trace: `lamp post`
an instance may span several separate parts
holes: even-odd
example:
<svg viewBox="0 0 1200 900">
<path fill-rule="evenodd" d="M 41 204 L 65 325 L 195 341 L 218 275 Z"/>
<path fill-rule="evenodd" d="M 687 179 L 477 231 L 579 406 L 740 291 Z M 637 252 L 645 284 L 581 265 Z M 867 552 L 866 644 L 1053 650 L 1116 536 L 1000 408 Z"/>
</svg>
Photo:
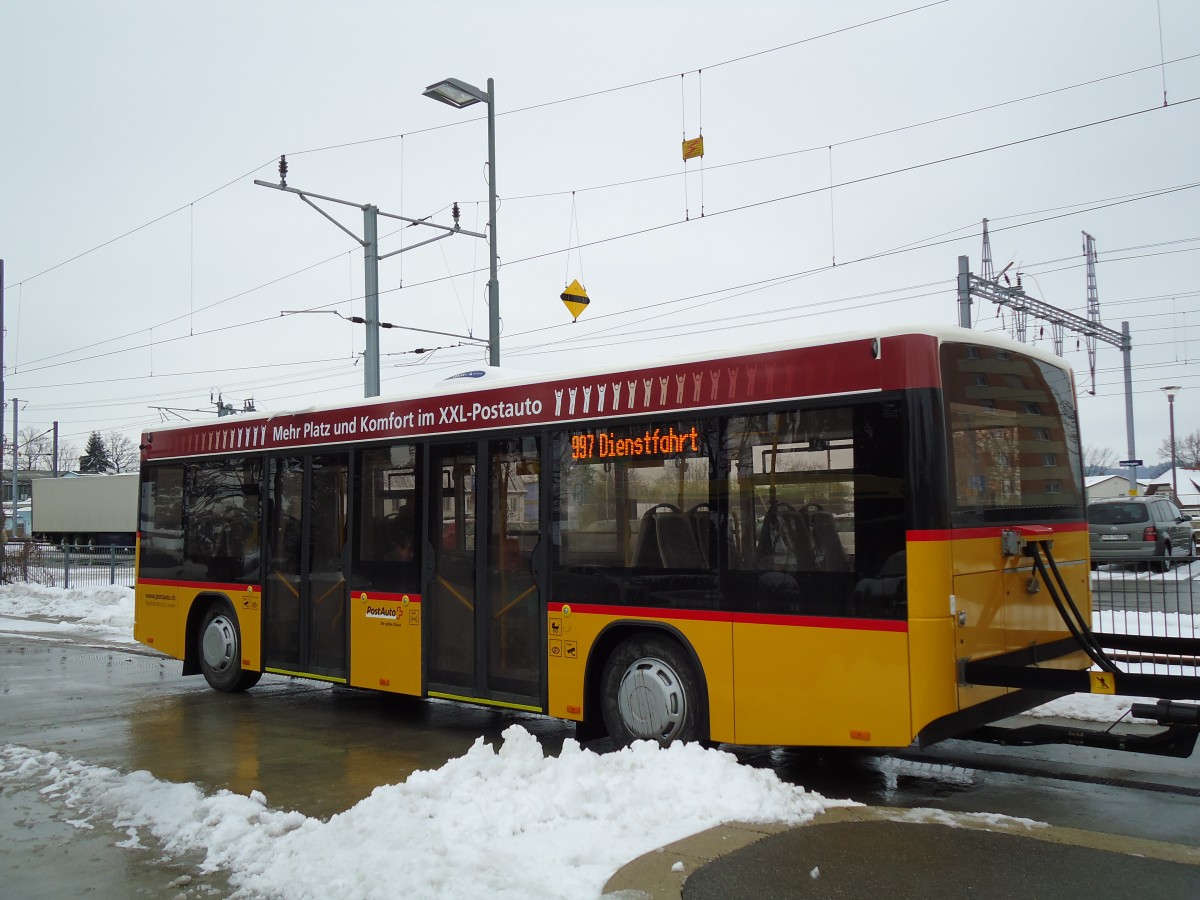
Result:
<svg viewBox="0 0 1200 900">
<path fill-rule="evenodd" d="M 494 81 L 488 77 L 486 91 L 458 79 L 448 78 L 425 88 L 423 95 L 460 109 L 481 102 L 486 103 L 488 131 L 490 274 L 488 285 L 489 307 L 489 364 L 497 367 L 500 363 L 499 334 L 499 292 L 497 270 L 497 259 L 496 208 L 497 202 L 495 160 L 495 104 Z"/>
<path fill-rule="evenodd" d="M 1171 457 L 1173 502 L 1179 504 L 1177 484 L 1175 432 L 1174 421 L 1174 404 L 1175 394 L 1182 389 L 1181 386 L 1173 385 L 1160 388 L 1167 394 L 1169 406 L 1169 434 Z"/>
</svg>

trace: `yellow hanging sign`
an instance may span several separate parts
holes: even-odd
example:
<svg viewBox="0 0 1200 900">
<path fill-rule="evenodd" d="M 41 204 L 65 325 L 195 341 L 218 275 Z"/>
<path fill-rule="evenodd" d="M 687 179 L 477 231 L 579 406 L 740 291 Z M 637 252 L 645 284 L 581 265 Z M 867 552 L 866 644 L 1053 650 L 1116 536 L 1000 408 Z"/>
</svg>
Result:
<svg viewBox="0 0 1200 900">
<path fill-rule="evenodd" d="M 687 139 L 682 142 L 682 157 L 684 161 L 695 158 L 704 156 L 704 138 L 702 136 L 692 139 Z"/>
<path fill-rule="evenodd" d="M 590 302 L 588 295 L 579 281 L 575 278 L 560 296 L 576 322 Z"/>
</svg>

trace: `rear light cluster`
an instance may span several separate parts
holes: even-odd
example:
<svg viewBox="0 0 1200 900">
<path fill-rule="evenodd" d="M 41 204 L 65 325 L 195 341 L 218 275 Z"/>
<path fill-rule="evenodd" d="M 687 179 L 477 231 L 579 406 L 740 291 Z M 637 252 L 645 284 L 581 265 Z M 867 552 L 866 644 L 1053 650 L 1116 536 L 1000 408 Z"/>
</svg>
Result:
<svg viewBox="0 0 1200 900">
<path fill-rule="evenodd" d="M 1143 541 L 1149 542 L 1153 542 L 1157 541 L 1157 530 L 1155 526 L 1147 526 L 1143 532 Z"/>
</svg>

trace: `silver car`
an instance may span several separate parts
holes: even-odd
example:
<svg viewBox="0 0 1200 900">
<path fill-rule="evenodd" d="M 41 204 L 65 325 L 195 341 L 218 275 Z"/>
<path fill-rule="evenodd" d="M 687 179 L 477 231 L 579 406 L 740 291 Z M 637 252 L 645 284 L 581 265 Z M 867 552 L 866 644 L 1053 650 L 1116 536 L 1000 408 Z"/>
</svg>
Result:
<svg viewBox="0 0 1200 900">
<path fill-rule="evenodd" d="M 1163 497 L 1144 496 L 1104 499 L 1089 502 L 1087 510 L 1090 539 L 1090 552 L 1093 563 L 1146 563 L 1155 571 L 1166 572 L 1176 559 L 1191 557 L 1193 551 L 1191 517 L 1183 514 L 1173 502 Z"/>
</svg>

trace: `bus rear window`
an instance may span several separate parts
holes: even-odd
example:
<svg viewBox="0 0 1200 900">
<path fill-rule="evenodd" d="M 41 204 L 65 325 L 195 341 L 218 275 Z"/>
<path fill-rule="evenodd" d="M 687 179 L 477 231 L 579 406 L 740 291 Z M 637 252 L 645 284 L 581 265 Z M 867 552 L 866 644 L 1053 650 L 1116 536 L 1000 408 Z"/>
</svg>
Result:
<svg viewBox="0 0 1200 900">
<path fill-rule="evenodd" d="M 1070 377 L 1065 369 L 1019 353 L 978 345 L 947 343 L 941 347 L 941 368 L 948 435 L 953 523 L 958 526 L 1083 519 L 1083 493 L 1076 408 Z"/>
</svg>

